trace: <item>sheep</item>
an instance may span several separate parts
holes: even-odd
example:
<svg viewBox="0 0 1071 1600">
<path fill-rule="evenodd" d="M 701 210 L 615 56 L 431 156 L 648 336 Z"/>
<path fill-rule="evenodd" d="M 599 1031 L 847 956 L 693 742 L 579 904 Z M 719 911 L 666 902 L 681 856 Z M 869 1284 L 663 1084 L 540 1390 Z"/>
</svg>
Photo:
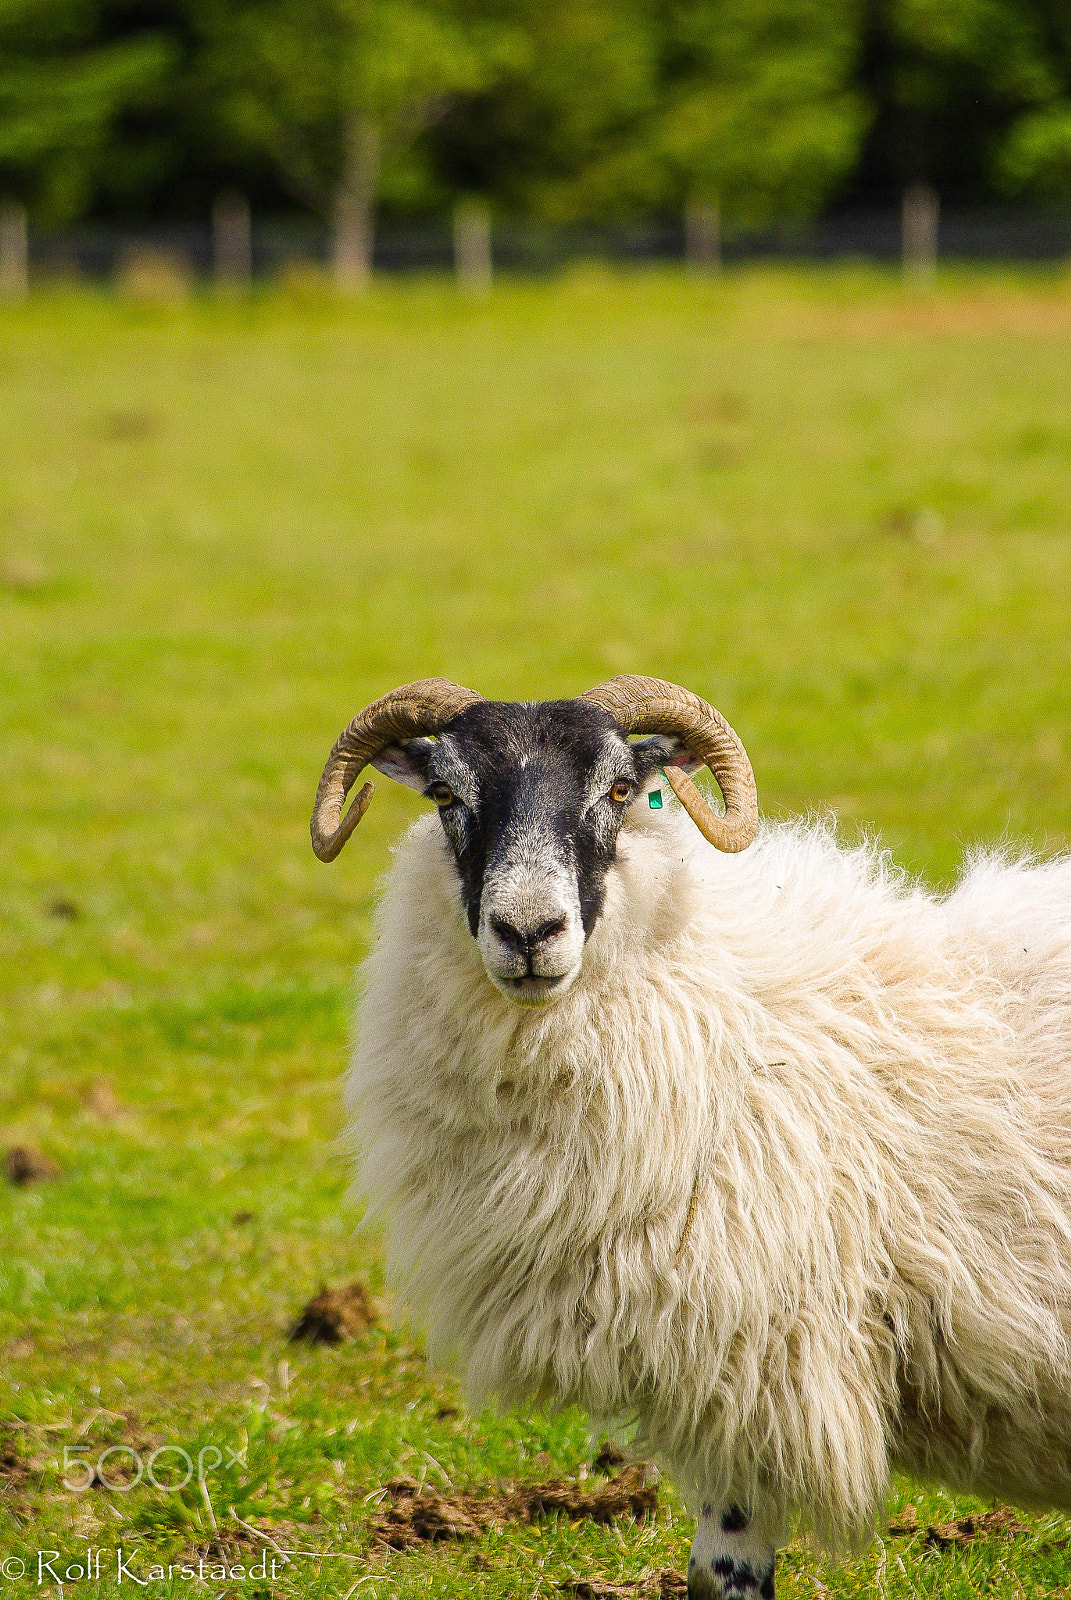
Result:
<svg viewBox="0 0 1071 1600">
<path fill-rule="evenodd" d="M 733 729 L 697 695 L 659 680 L 622 676 L 570 702 L 496 704 L 440 679 L 404 686 L 355 717 L 327 761 L 312 824 L 316 854 L 332 860 L 369 805 L 370 783 L 341 821 L 343 798 L 366 763 L 427 796 L 439 810 L 411 828 L 384 882 L 375 945 L 366 962 L 347 1100 L 358 1160 L 357 1187 L 386 1219 L 392 1267 L 428 1328 L 430 1356 L 462 1363 L 472 1401 L 576 1403 L 597 1419 L 634 1423 L 699 1513 L 687 1578 L 693 1600 L 773 1594 L 774 1549 L 798 1526 L 831 1548 L 864 1540 L 881 1518 L 893 1467 L 949 1487 L 1071 1511 L 1071 859 L 1034 863 L 980 854 L 948 897 L 933 897 L 872 845 L 844 848 L 822 821 L 759 826 L 751 767 Z M 727 807 L 717 815 L 690 779 L 704 762 L 718 779 Z M 683 806 L 661 803 L 663 774 Z"/>
</svg>

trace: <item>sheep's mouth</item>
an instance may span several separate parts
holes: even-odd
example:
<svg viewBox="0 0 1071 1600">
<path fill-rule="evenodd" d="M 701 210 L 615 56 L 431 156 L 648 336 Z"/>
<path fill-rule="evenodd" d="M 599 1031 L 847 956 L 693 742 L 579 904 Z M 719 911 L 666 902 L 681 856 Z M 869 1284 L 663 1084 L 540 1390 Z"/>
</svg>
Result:
<svg viewBox="0 0 1071 1600">
<path fill-rule="evenodd" d="M 530 973 L 521 976 L 491 975 L 499 990 L 516 1004 L 531 1007 L 540 1006 L 556 998 L 568 988 L 573 974 L 569 973 L 558 975 L 538 975 Z"/>
</svg>

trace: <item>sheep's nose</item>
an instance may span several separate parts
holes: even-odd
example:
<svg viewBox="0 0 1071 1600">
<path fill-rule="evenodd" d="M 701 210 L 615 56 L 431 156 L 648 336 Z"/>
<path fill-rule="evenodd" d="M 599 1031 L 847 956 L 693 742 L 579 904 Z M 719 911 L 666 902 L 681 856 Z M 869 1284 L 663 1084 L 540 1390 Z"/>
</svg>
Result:
<svg viewBox="0 0 1071 1600">
<path fill-rule="evenodd" d="M 522 954 L 531 951 L 540 944 L 564 932 L 567 926 L 567 918 L 563 916 L 553 920 L 545 921 L 529 929 L 520 928 L 493 914 L 489 919 L 491 928 L 500 940 L 510 948 Z"/>
</svg>

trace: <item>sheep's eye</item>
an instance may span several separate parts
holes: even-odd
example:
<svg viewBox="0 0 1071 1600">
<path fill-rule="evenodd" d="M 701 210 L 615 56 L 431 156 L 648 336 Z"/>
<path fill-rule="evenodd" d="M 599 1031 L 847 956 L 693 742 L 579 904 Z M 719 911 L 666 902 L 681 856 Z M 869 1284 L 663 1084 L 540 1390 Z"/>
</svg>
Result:
<svg viewBox="0 0 1071 1600">
<path fill-rule="evenodd" d="M 619 804 L 624 803 L 630 796 L 632 792 L 632 785 L 628 782 L 623 780 L 615 783 L 610 792 L 610 798 L 615 802 Z"/>
<path fill-rule="evenodd" d="M 430 797 L 438 806 L 443 807 L 451 805 L 456 797 L 453 792 L 445 783 L 435 783 L 430 790 Z"/>
</svg>

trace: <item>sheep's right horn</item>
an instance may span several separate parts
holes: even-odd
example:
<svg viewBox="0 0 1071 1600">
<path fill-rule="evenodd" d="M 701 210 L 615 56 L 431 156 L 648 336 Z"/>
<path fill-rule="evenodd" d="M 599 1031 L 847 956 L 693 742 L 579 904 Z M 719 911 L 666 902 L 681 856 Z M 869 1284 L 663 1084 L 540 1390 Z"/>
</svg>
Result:
<svg viewBox="0 0 1071 1600">
<path fill-rule="evenodd" d="M 336 741 L 320 779 L 311 822 L 312 846 L 317 857 L 326 863 L 336 858 L 369 806 L 375 786 L 369 782 L 364 785 L 343 819 L 341 810 L 346 796 L 362 769 L 387 745 L 400 740 L 437 733 L 453 717 L 483 697 L 444 678 L 430 678 L 401 686 L 373 703 L 357 714 Z"/>
<path fill-rule="evenodd" d="M 581 700 L 597 705 L 611 715 L 623 732 L 671 734 L 679 738 L 693 754 L 707 765 L 720 786 L 726 805 L 724 817 L 715 813 L 685 773 L 669 766 L 665 777 L 705 838 L 723 852 L 736 852 L 748 847 L 757 833 L 758 817 L 754 776 L 746 751 L 733 729 L 715 708 L 690 691 L 666 681 L 639 675 L 621 675 L 580 695 Z"/>
</svg>

